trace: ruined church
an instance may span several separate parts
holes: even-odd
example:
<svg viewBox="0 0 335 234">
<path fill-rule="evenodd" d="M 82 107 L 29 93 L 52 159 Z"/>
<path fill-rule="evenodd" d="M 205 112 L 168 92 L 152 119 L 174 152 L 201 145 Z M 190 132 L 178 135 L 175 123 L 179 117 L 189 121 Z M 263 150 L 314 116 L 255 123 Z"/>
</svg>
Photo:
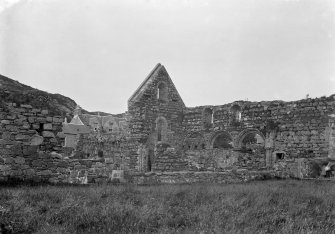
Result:
<svg viewBox="0 0 335 234">
<path fill-rule="evenodd" d="M 187 107 L 183 101 L 164 66 L 158 63 L 128 100 L 128 110 L 124 113 L 112 115 L 100 114 L 95 115 L 83 113 L 80 107 L 74 108 L 72 119 L 64 119 L 64 116 L 55 115 L 47 109 L 40 109 L 29 104 L 3 103 L 0 107 L 0 182 L 15 179 L 26 181 L 45 181 L 51 183 L 96 183 L 112 181 L 120 181 L 138 184 L 159 183 L 181 183 L 204 182 L 226 183 L 268 178 L 320 178 L 335 179 L 335 95 L 304 99 L 289 102 L 279 101 L 236 101 L 228 104 Z"/>
<path fill-rule="evenodd" d="M 252 102 L 248 101 L 239 101 L 218 106 L 186 107 L 167 71 L 163 65 L 158 63 L 128 100 L 128 111 L 122 114 L 105 116 L 82 114 L 79 107 L 74 111 L 74 116 L 70 123 L 63 122 L 63 131 L 65 135 L 65 147 L 73 148 L 72 156 L 82 158 L 102 157 L 109 161 L 114 169 L 129 171 L 147 172 L 205 171 L 222 172 L 234 170 L 257 171 L 268 170 L 274 167 L 291 167 L 285 172 L 301 176 L 303 165 L 306 159 L 321 160 L 324 165 L 333 166 L 334 150 L 334 133 L 333 129 L 335 100 L 334 96 L 315 99 L 305 99 L 293 102 L 275 101 Z"/>
</svg>

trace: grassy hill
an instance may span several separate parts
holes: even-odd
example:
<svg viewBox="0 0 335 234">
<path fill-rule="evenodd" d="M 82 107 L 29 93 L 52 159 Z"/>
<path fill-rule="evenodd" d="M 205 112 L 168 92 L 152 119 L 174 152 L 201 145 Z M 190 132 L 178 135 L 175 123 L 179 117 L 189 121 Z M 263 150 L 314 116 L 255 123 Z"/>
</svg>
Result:
<svg viewBox="0 0 335 234">
<path fill-rule="evenodd" d="M 68 97 L 64 96 L 60 94 L 53 94 L 33 88 L 29 86 L 4 76 L 0 74 L 0 100 L 4 102 L 13 102 L 19 104 L 27 104 L 31 105 L 35 108 L 48 109 L 52 115 L 71 116 L 73 111 L 77 104 L 75 101 Z M 97 112 L 89 112 L 83 109 L 83 113 L 92 114 L 99 113 Z M 108 115 L 108 113 L 101 112 L 100 115 Z"/>
</svg>

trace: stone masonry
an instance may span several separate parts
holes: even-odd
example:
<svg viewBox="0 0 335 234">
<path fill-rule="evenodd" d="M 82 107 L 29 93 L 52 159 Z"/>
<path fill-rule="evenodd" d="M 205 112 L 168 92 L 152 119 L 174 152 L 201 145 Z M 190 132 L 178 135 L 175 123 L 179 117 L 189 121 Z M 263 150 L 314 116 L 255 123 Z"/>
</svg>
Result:
<svg viewBox="0 0 335 234">
<path fill-rule="evenodd" d="M 74 119 L 69 123 L 63 122 L 63 116 L 48 116 L 48 110 L 40 110 L 28 105 L 17 106 L 13 103 L 2 103 L 0 111 L 1 122 L 0 129 L 0 180 L 5 181 L 13 179 L 41 181 L 56 183 L 84 183 L 113 181 L 116 175 L 123 175 L 126 181 L 136 183 L 168 183 L 217 182 L 221 183 L 278 177 L 285 178 L 335 178 L 335 95 L 313 99 L 309 98 L 291 102 L 277 101 L 265 101 L 261 102 L 239 101 L 217 106 L 186 107 L 164 66 L 158 63 L 128 101 L 128 111 L 122 114 L 106 116 L 81 114 L 79 107 L 74 112 Z"/>
</svg>

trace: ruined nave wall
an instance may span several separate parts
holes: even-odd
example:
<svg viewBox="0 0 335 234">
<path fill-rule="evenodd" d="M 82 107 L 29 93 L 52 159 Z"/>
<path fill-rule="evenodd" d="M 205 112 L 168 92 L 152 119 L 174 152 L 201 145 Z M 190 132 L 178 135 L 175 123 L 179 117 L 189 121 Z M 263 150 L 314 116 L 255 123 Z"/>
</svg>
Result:
<svg viewBox="0 0 335 234">
<path fill-rule="evenodd" d="M 327 157 L 329 149 L 329 115 L 333 114 L 335 110 L 335 95 L 328 97 L 324 97 L 313 99 L 307 99 L 291 102 L 274 101 L 270 102 L 251 102 L 241 101 L 219 106 L 205 106 L 192 108 L 188 108 L 185 113 L 183 122 L 184 130 L 190 135 L 197 133 L 200 137 L 187 137 L 198 142 L 201 137 L 207 148 L 211 148 L 213 139 L 216 133 L 222 131 L 227 132 L 233 139 L 234 147 L 238 149 L 241 139 L 246 135 L 240 134 L 249 129 L 256 129 L 268 140 L 267 144 L 271 147 L 273 151 L 284 151 L 288 157 L 296 158 L 303 157 Z M 207 108 L 212 111 L 213 120 L 209 123 L 204 120 L 204 112 Z M 240 120 L 236 120 L 236 112 L 231 108 L 236 105 L 240 106 Z M 185 147 L 189 147 L 186 142 Z"/>
</svg>

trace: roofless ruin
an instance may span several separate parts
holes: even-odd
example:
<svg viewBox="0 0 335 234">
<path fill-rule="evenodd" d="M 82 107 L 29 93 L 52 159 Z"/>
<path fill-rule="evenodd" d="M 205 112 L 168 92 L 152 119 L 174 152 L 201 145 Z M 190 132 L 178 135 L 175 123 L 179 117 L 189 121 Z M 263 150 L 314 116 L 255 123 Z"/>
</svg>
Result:
<svg viewBox="0 0 335 234">
<path fill-rule="evenodd" d="M 309 98 L 291 102 L 277 101 L 265 101 L 261 102 L 239 101 L 217 106 L 186 107 L 164 66 L 158 63 L 128 101 L 128 111 L 117 115 L 95 115 L 83 114 L 78 106 L 74 111 L 72 120 L 68 122 L 61 116 L 50 116 L 47 110 L 36 109 L 32 106 L 8 103 L 0 109 L 1 123 L 0 145 L 1 149 L 0 172 L 0 180 L 12 179 L 46 181 L 54 183 L 87 183 L 116 180 L 140 184 L 151 183 L 216 182 L 222 183 L 274 177 L 313 178 L 335 178 L 335 95 L 313 99 Z"/>
</svg>

